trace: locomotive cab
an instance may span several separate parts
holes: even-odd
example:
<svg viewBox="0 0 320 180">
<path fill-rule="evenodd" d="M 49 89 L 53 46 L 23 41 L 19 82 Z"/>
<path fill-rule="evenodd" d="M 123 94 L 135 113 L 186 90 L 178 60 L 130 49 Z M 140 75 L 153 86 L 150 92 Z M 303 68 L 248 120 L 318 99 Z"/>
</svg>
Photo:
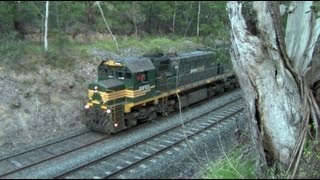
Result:
<svg viewBox="0 0 320 180">
<path fill-rule="evenodd" d="M 89 84 L 88 89 L 88 102 L 85 106 L 86 112 L 86 123 L 92 130 L 108 133 L 115 133 L 124 129 L 131 125 L 125 121 L 125 113 L 131 112 L 131 109 L 136 101 L 154 95 L 152 89 L 154 86 L 154 74 L 155 68 L 149 59 L 135 57 L 110 59 L 102 61 L 98 68 L 98 81 L 94 83 Z"/>
</svg>

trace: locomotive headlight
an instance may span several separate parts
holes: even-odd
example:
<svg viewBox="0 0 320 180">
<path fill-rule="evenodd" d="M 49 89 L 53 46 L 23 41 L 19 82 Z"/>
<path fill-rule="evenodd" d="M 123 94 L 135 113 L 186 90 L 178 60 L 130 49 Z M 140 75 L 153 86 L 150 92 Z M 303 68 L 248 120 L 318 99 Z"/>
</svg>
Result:
<svg viewBox="0 0 320 180">
<path fill-rule="evenodd" d="M 94 87 L 95 91 L 98 87 L 96 86 Z"/>
<path fill-rule="evenodd" d="M 96 85 L 94 88 L 94 92 L 97 93 L 98 89 L 98 87 Z"/>
<path fill-rule="evenodd" d="M 90 106 L 87 104 L 85 105 L 85 109 L 89 109 Z"/>
<path fill-rule="evenodd" d="M 112 110 L 108 109 L 106 111 L 108 114 L 112 112 L 110 111 Z"/>
<path fill-rule="evenodd" d="M 118 127 L 118 123 L 116 123 L 115 122 L 114 127 Z"/>
</svg>

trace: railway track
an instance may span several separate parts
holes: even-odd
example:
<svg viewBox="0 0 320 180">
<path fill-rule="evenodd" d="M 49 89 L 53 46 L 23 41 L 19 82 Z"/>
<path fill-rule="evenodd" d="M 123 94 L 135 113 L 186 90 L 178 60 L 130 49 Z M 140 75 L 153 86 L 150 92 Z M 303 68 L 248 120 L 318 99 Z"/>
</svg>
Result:
<svg viewBox="0 0 320 180">
<path fill-rule="evenodd" d="M 68 170 L 52 178 L 55 179 L 96 178 L 121 178 L 121 173 L 128 172 L 132 169 L 138 166 L 143 166 L 143 163 L 147 161 L 152 161 L 154 157 L 168 152 L 184 142 L 193 141 L 188 139 L 199 136 L 199 134 L 206 132 L 209 133 L 220 124 L 234 119 L 243 111 L 243 105 L 240 97 L 212 111 L 210 111 L 193 118 L 182 124 L 171 128 L 158 134 L 156 134 L 135 144 L 130 145 L 97 159 L 91 161 Z"/>
<path fill-rule="evenodd" d="M 4 178 L 9 175 L 23 170 L 41 163 L 61 156 L 92 144 L 100 142 L 108 138 L 104 135 L 92 132 L 89 130 L 85 130 L 78 133 L 61 139 L 44 144 L 28 150 L 3 157 L 0 160 L 0 178 Z"/>
<path fill-rule="evenodd" d="M 67 169 L 54 175 L 50 175 L 49 178 L 81 178 L 85 177 L 92 178 L 108 178 L 116 177 L 122 173 L 127 171 L 150 159 L 152 162 L 152 157 L 160 154 L 167 150 L 171 149 L 192 137 L 195 137 L 205 131 L 209 131 L 216 124 L 236 116 L 242 109 L 241 97 L 237 95 L 233 97 L 233 101 L 207 112 L 203 114 L 199 114 L 196 118 L 192 118 L 177 126 L 172 127 L 162 132 L 143 139 L 137 142 L 134 142 L 120 149 L 107 154 L 100 158 L 96 158 L 85 163 Z M 94 146 L 97 142 L 101 142 L 110 137 L 102 134 L 90 135 L 91 138 L 84 138 L 85 134 L 92 134 L 84 131 L 83 134 L 76 135 L 29 150 L 0 159 L 0 179 L 15 178 L 20 176 L 33 167 L 38 167 L 45 163 L 56 164 L 51 162 L 60 157 L 64 158 L 73 152 L 85 149 L 85 147 Z M 210 116 L 214 119 L 208 118 L 202 118 L 205 116 Z M 165 144 L 160 144 L 159 142 L 165 142 Z M 210 114 L 212 113 L 217 113 L 214 115 Z M 100 169 L 104 166 L 104 170 Z M 120 161 L 124 159 L 127 161 Z M 102 172 L 105 174 L 98 174 Z M 97 135 L 100 135 L 98 139 Z"/>
</svg>

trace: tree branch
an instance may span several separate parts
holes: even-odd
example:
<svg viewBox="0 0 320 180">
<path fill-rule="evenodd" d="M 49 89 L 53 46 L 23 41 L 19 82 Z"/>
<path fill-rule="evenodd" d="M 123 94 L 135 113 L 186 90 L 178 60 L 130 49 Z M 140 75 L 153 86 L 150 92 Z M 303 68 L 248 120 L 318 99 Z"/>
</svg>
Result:
<svg viewBox="0 0 320 180">
<path fill-rule="evenodd" d="M 96 1 L 96 3 L 100 11 L 103 18 L 104 22 L 106 26 L 114 41 L 116 46 L 117 53 L 119 53 L 118 43 L 117 42 L 115 37 L 109 27 L 106 21 L 104 14 L 100 5 L 100 2 L 98 1 Z"/>
</svg>

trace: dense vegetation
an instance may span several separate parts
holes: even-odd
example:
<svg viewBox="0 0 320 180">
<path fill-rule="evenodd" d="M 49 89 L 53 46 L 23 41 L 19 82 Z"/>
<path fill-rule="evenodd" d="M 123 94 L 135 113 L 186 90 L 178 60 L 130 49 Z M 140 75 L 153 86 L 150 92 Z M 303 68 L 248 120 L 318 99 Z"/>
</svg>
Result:
<svg viewBox="0 0 320 180">
<path fill-rule="evenodd" d="M 4 113 L 0 117 L 0 123 L 5 124 L 5 131 L 0 132 L 0 147 L 4 144 L 24 142 L 28 143 L 37 141 L 37 137 L 42 137 L 38 130 L 42 128 L 40 122 L 45 126 L 49 123 L 51 127 L 64 127 L 68 132 L 70 127 L 79 122 L 79 116 L 86 90 L 86 84 L 94 79 L 95 71 L 90 69 L 95 69 L 98 63 L 93 57 L 92 52 L 97 49 L 116 52 L 116 48 L 97 5 L 94 1 L 50 1 L 48 25 L 48 33 L 49 53 L 44 53 L 44 41 L 46 1 L 0 1 L 0 83 L 3 93 L 0 97 L 0 108 Z M 216 49 L 220 60 L 229 60 L 226 51 L 222 51 L 218 45 L 229 43 L 229 22 L 225 1 L 214 2 L 205 1 L 103 1 L 100 4 L 108 25 L 115 36 L 121 50 L 119 55 L 140 52 L 159 52 L 180 51 L 198 48 L 207 48 Z M 236 151 L 231 156 L 227 156 L 227 163 L 222 161 L 203 178 L 253 178 L 251 159 L 244 161 L 240 156 L 241 151 Z M 45 128 L 42 133 L 48 136 L 56 134 L 56 128 L 50 128 L 50 132 Z M 319 154 L 313 155 L 314 151 L 307 149 L 308 154 L 307 158 L 316 157 L 319 161 Z M 307 162 L 301 174 L 311 174 Z M 19 118 L 28 125 L 25 129 L 21 130 Z M 75 117 L 61 118 L 70 112 L 74 112 Z M 11 89 L 18 89 L 21 91 L 13 93 Z M 26 134 L 31 132 L 38 133 L 26 136 Z M 316 178 L 318 172 L 312 172 Z M 318 161 L 313 166 L 319 167 Z M 31 106 L 35 101 L 37 106 Z M 40 114 L 38 119 L 33 117 Z M 47 117 L 45 121 L 40 117 Z M 243 9 L 247 8 L 246 2 Z M 10 99 L 17 99 L 15 102 Z M 7 104 L 12 104 L 8 108 Z M 34 129 L 39 128 L 34 131 L 29 131 Z"/>
<path fill-rule="evenodd" d="M 192 1 L 159 1 L 156 3 L 152 1 L 111 1 L 103 2 L 100 3 L 109 26 L 113 33 L 119 35 L 135 35 L 140 37 L 144 37 L 150 35 L 161 35 L 195 36 L 197 33 L 197 19 L 200 3 L 199 32 L 200 36 L 204 39 L 209 36 L 225 38 L 228 33 L 226 30 L 228 21 L 225 9 L 225 1 L 215 2 L 206 1 L 202 2 Z M 68 34 L 74 37 L 81 33 L 89 34 L 96 32 L 106 32 L 108 33 L 98 8 L 93 1 L 89 1 L 71 2 L 55 1 L 50 3 L 49 12 L 49 32 L 52 34 L 58 34 L 61 36 Z M 43 29 L 45 10 L 45 1 L 24 1 L 18 2 L 2 1 L 0 4 L 0 13 L 1 17 L 7 17 L 0 19 L 0 33 L 2 34 L 17 31 L 22 40 L 26 34 L 38 33 L 42 33 Z"/>
<path fill-rule="evenodd" d="M 18 72 L 36 70 L 34 64 L 38 65 L 45 64 L 53 65 L 54 68 L 61 67 L 72 67 L 76 63 L 75 59 L 85 59 L 91 48 L 98 48 L 113 52 L 116 52 L 116 47 L 104 22 L 103 18 L 95 1 L 50 1 L 48 20 L 48 36 L 49 52 L 44 55 L 44 40 L 46 5 L 46 1 L 0 1 L 0 16 L 5 18 L 0 18 L 0 39 L 2 43 L 0 46 L 0 52 L 3 60 L 2 63 L 9 65 Z M 119 44 L 119 49 L 128 48 L 136 48 L 143 52 L 176 51 L 189 50 L 193 48 L 200 48 L 199 44 L 209 47 L 228 42 L 229 37 L 227 13 L 225 9 L 226 2 L 206 2 L 160 1 L 156 3 L 152 1 L 102 1 L 100 4 L 107 23 Z M 223 59 L 228 59 L 224 54 L 217 54 Z"/>
</svg>

